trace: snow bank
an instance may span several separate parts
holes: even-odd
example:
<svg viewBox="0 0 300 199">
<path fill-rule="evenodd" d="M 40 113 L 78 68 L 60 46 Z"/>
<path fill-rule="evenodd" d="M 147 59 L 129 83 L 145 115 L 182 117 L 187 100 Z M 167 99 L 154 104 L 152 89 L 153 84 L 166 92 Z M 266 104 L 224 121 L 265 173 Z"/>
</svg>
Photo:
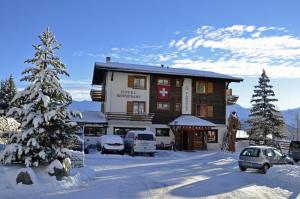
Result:
<svg viewBox="0 0 300 199">
<path fill-rule="evenodd" d="M 82 186 L 86 185 L 87 181 L 91 180 L 95 175 L 94 171 L 88 167 L 72 169 L 70 177 L 66 177 L 61 181 L 57 181 L 55 176 L 48 176 L 48 169 L 51 167 L 40 167 L 32 169 L 24 168 L 19 165 L 8 166 L 4 166 L 0 165 L 0 171 L 1 175 L 0 182 L 0 189 L 1 191 L 0 198 L 20 198 L 18 197 L 27 198 L 39 198 L 38 195 L 50 194 L 59 191 L 67 189 L 75 189 Z M 31 176 L 34 183 L 33 185 L 24 185 L 20 183 L 16 185 L 16 178 L 17 174 L 22 171 L 27 171 Z"/>
<path fill-rule="evenodd" d="M 290 185 L 298 185 L 296 186 L 300 187 L 300 166 L 294 165 L 277 165 L 279 166 L 274 166 L 268 171 L 268 175 L 275 180 L 276 180 L 280 179 L 281 181 L 286 183 Z"/>
</svg>

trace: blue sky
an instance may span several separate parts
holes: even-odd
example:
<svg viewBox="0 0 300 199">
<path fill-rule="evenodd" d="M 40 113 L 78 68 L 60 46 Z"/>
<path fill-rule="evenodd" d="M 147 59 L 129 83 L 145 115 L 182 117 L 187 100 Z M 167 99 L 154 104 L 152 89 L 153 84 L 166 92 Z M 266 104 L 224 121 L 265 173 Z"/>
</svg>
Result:
<svg viewBox="0 0 300 199">
<path fill-rule="evenodd" d="M 73 96 L 77 100 L 89 99 L 89 93 L 94 61 L 104 61 L 104 56 L 111 56 L 113 61 L 122 62 L 160 65 L 161 63 L 174 67 L 186 67 L 196 69 L 208 70 L 242 77 L 246 80 L 239 84 L 233 83 L 229 85 L 234 89 L 234 93 L 240 96 L 239 103 L 245 107 L 249 107 L 253 88 L 261 71 L 265 68 L 271 79 L 276 95 L 279 99 L 278 108 L 283 109 L 299 107 L 300 92 L 298 88 L 300 84 L 300 40 L 299 1 L 262 1 L 258 0 L 234 1 L 224 1 L 204 0 L 200 1 L 152 0 L 137 1 L 132 0 L 88 1 L 31 1 L 0 0 L 0 79 L 6 78 L 10 73 L 16 78 L 18 87 L 22 88 L 27 84 L 19 82 L 21 71 L 29 65 L 24 64 L 25 60 L 32 57 L 34 52 L 32 46 L 38 42 L 37 36 L 49 25 L 62 47 L 58 54 L 67 66 L 71 77 L 62 79 L 64 86 Z"/>
</svg>

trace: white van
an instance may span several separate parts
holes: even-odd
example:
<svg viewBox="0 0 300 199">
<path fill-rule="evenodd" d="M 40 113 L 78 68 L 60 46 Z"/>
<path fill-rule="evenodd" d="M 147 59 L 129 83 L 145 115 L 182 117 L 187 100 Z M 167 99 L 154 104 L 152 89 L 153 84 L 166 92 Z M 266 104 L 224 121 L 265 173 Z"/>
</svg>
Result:
<svg viewBox="0 0 300 199">
<path fill-rule="evenodd" d="M 126 135 L 124 139 L 125 151 L 127 151 L 132 156 L 133 156 L 137 153 L 146 153 L 150 155 L 150 156 L 154 156 L 154 155 L 156 151 L 156 139 L 155 134 L 151 131 L 146 130 L 144 131 L 140 130 L 136 130 L 134 131 L 129 131 Z"/>
</svg>

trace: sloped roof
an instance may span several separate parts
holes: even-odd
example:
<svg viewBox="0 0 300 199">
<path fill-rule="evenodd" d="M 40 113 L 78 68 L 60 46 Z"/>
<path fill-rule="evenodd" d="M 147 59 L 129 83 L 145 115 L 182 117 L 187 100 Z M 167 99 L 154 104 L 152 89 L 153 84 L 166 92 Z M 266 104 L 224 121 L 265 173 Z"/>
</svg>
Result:
<svg viewBox="0 0 300 199">
<path fill-rule="evenodd" d="M 99 69 L 111 71 L 133 72 L 136 73 L 158 74 L 172 75 L 181 76 L 202 77 L 207 78 L 211 78 L 222 79 L 233 82 L 239 82 L 244 80 L 241 78 L 231 76 L 213 72 L 200 70 L 196 70 L 188 69 L 184 68 L 184 66 L 181 68 L 165 67 L 146 65 L 130 64 L 126 63 L 110 62 L 105 63 L 101 62 L 96 62 L 95 64 L 95 68 L 94 75 L 95 77 L 95 72 Z M 95 81 L 93 77 L 93 85 L 96 80 Z"/>
<path fill-rule="evenodd" d="M 190 115 L 181 115 L 169 124 L 171 126 L 186 126 L 203 127 L 216 127 L 216 124 L 213 123 L 203 119 Z"/>
<path fill-rule="evenodd" d="M 72 118 L 71 121 L 81 123 L 87 123 L 100 124 L 107 123 L 107 121 L 106 117 L 102 112 L 96 111 L 83 111 L 82 113 L 81 111 L 82 117 L 82 119 L 78 118 L 80 117 Z"/>
</svg>

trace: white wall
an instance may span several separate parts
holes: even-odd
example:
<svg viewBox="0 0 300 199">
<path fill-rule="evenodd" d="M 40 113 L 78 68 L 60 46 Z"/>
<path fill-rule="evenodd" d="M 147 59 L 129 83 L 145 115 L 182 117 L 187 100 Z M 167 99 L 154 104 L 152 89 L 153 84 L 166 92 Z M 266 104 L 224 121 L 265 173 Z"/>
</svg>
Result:
<svg viewBox="0 0 300 199">
<path fill-rule="evenodd" d="M 175 141 L 175 137 L 171 129 L 169 131 L 169 135 L 171 136 L 165 137 L 160 136 L 156 137 L 156 142 L 157 144 L 161 144 L 162 142 L 167 145 L 172 144 L 170 143 Z M 161 124 L 155 124 L 151 125 L 151 128 L 150 128 L 152 132 L 156 133 L 156 128 L 171 128 L 167 125 Z"/>
<path fill-rule="evenodd" d="M 104 112 L 127 112 L 127 101 L 145 101 L 146 103 L 146 113 L 149 113 L 150 83 L 150 76 L 148 75 L 142 75 L 147 77 L 147 85 L 146 89 L 136 89 L 128 88 L 128 75 L 136 75 L 132 73 L 116 72 L 112 72 L 110 71 L 107 73 L 106 82 L 106 95 L 105 108 Z M 124 91 L 126 91 L 133 92 L 128 96 L 126 96 L 122 95 Z M 113 80 L 111 80 L 112 74 L 113 73 Z M 141 74 L 135 74 L 140 76 L 141 76 Z M 139 98 L 134 98 L 134 96 L 136 96 Z"/>
<path fill-rule="evenodd" d="M 220 150 L 222 145 L 224 135 L 227 130 L 227 126 L 225 125 L 217 125 L 217 127 L 212 129 L 218 129 L 218 143 L 208 143 L 207 145 L 207 149 L 210 150 Z"/>
</svg>

